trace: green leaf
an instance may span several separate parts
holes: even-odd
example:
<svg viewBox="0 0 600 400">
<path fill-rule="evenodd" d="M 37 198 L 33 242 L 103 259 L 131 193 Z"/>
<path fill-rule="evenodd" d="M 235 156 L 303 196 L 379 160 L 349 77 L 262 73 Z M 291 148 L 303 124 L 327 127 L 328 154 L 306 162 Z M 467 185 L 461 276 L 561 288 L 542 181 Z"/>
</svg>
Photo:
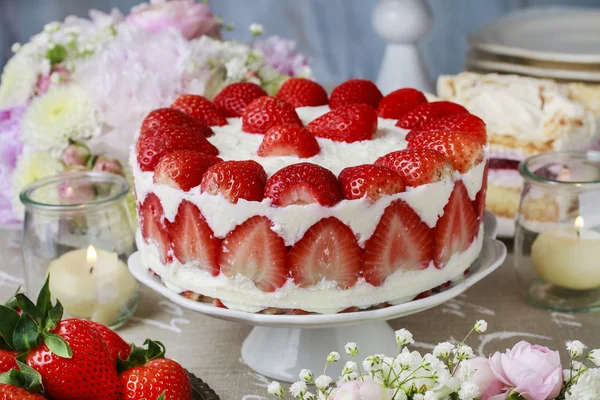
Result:
<svg viewBox="0 0 600 400">
<path fill-rule="evenodd" d="M 12 348 L 14 348 L 13 339 L 13 334 L 17 323 L 19 319 L 19 315 L 14 309 L 1 305 L 0 306 L 0 336 L 6 343 L 6 344 Z"/>
<path fill-rule="evenodd" d="M 143 344 L 148 346 L 145 354 L 146 362 L 150 361 L 157 358 L 163 358 L 165 355 L 165 346 L 161 342 L 157 341 L 152 341 L 151 339 L 147 339 Z"/>
<path fill-rule="evenodd" d="M 42 387 L 42 378 L 39 372 L 38 372 L 25 363 L 25 357 L 24 355 L 17 358 L 16 362 L 22 377 L 22 387 L 32 392 L 37 392 L 41 391 Z"/>
<path fill-rule="evenodd" d="M 36 305 L 40 312 L 45 316 L 48 311 L 52 306 L 51 299 L 51 295 L 49 287 L 49 274 L 46 279 L 45 283 L 39 293 L 37 298 Z"/>
<path fill-rule="evenodd" d="M 53 353 L 63 358 L 72 358 L 72 351 L 70 347 L 66 341 L 61 337 L 55 334 L 45 331 L 41 334 L 44 342 L 50 350 Z"/>
<path fill-rule="evenodd" d="M 519 393 L 512 391 L 507 398 L 507 400 L 527 400 L 519 394 Z"/>
<path fill-rule="evenodd" d="M 60 44 L 56 44 L 52 49 L 48 49 L 45 54 L 46 58 L 50 61 L 52 66 L 58 64 L 66 59 L 67 55 L 67 50 L 64 46 Z"/>
<path fill-rule="evenodd" d="M 19 286 L 16 290 L 14 294 L 4 303 L 5 306 L 9 308 L 14 309 L 18 306 L 16 301 L 16 297 L 14 296 L 20 292 L 21 288 L 21 286 Z"/>
<path fill-rule="evenodd" d="M 44 318 L 44 314 L 40 310 L 28 297 L 21 293 L 20 293 L 15 296 L 17 301 L 18 306 L 21 308 L 23 314 L 27 314 L 32 317 L 38 319 Z"/>
<path fill-rule="evenodd" d="M 166 398 L 166 392 L 164 392 L 156 399 L 159 400 L 165 400 Z"/>
<path fill-rule="evenodd" d="M 39 328 L 29 315 L 25 314 L 22 314 L 17 321 L 13 334 L 13 344 L 16 351 L 22 353 L 28 351 L 29 349 L 37 347 L 39 343 Z"/>
<path fill-rule="evenodd" d="M 47 314 L 47 318 L 44 326 L 45 330 L 52 330 L 61 321 L 63 314 L 63 306 L 58 299 L 54 307 L 50 308 Z"/>
</svg>

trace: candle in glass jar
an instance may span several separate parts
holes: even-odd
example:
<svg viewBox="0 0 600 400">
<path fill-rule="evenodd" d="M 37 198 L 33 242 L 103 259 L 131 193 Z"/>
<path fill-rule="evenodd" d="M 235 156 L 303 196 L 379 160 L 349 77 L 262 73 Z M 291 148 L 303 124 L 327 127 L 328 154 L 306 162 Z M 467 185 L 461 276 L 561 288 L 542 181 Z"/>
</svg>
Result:
<svg viewBox="0 0 600 400">
<path fill-rule="evenodd" d="M 577 217 L 574 228 L 568 229 L 556 229 L 541 233 L 534 242 L 531 249 L 531 258 L 535 271 L 541 279 L 561 287 L 574 290 L 588 290 L 600 287 L 600 233 L 584 229 L 584 221 L 582 217 Z"/>
</svg>

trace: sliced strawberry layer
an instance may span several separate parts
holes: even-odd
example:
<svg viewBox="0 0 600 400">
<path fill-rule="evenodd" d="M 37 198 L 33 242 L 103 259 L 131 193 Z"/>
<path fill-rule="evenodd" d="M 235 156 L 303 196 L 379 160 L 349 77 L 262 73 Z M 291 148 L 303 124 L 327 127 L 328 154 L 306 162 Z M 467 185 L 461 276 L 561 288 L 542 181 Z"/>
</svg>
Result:
<svg viewBox="0 0 600 400">
<path fill-rule="evenodd" d="M 216 277 L 219 273 L 218 259 L 221 241 L 215 237 L 211 229 L 198 208 L 192 203 L 184 199 L 180 204 L 174 222 L 169 225 L 168 232 L 169 240 L 175 256 L 181 264 L 192 263 L 202 269 L 206 270 Z"/>
<path fill-rule="evenodd" d="M 267 217 L 256 216 L 249 219 L 229 233 L 222 243 L 220 259 L 221 273 L 233 278 L 239 274 L 244 276 L 254 282 L 258 289 L 265 292 L 272 292 L 284 285 L 287 279 L 288 273 L 286 265 L 286 258 L 287 254 L 284 242 L 272 229 L 272 223 Z"/>
<path fill-rule="evenodd" d="M 414 187 L 426 184 L 438 182 L 444 178 L 451 176 L 454 170 L 446 157 L 442 154 L 434 150 L 419 148 L 414 149 L 406 149 L 390 153 L 377 159 L 375 164 L 385 167 L 394 171 L 402 178 L 407 186 Z"/>
<path fill-rule="evenodd" d="M 295 283 L 302 287 L 310 287 L 316 285 L 323 279 L 337 282 L 338 288 L 345 289 L 353 286 L 358 281 L 360 266 L 360 249 L 353 233 L 350 228 L 334 217 L 330 217 L 321 220 L 309 228 L 300 241 L 295 244 L 289 253 L 288 264 Z"/>
<path fill-rule="evenodd" d="M 385 96 L 379 103 L 377 109 L 377 113 L 380 118 L 397 119 L 401 118 L 405 114 L 421 104 L 427 103 L 427 100 L 423 93 L 415 89 L 409 88 L 404 88 L 392 92 Z"/>
<path fill-rule="evenodd" d="M 249 201 L 262 201 L 267 177 L 263 167 L 257 162 L 250 160 L 244 161 L 227 161 L 215 164 L 208 168 L 202 177 L 201 188 L 202 192 L 206 192 L 214 195 L 221 194 L 232 203 L 236 204 L 240 198 Z"/>
<path fill-rule="evenodd" d="M 321 85 L 311 80 L 303 78 L 296 78 L 292 77 L 284 82 L 275 96 L 291 104 L 294 108 L 310 106 L 312 107 L 325 105 L 328 104 L 328 98 L 327 93 Z"/>
<path fill-rule="evenodd" d="M 377 129 L 377 114 L 373 108 L 365 104 L 352 104 L 339 107 L 329 112 L 310 122 L 306 128 L 312 135 L 336 141 L 350 143 L 365 140 L 370 140 Z"/>
<path fill-rule="evenodd" d="M 427 226 L 407 203 L 399 199 L 391 203 L 386 209 L 373 234 L 366 243 L 363 258 L 363 273 L 366 281 L 376 286 L 382 285 L 386 278 L 398 270 L 408 271 L 413 270 L 419 270 L 427 268 L 432 259 L 433 237 L 432 229 Z"/>
<path fill-rule="evenodd" d="M 406 140 L 410 141 L 412 137 L 422 134 L 437 132 L 459 132 L 473 135 L 473 136 L 477 137 L 482 145 L 486 145 L 487 139 L 486 126 L 483 120 L 476 116 L 475 115 L 463 113 L 441 117 L 425 124 L 423 127 L 413 130 L 406 135 Z"/>
<path fill-rule="evenodd" d="M 306 158 L 311 157 L 319 153 L 320 149 L 319 145 L 315 138 L 305 128 L 295 125 L 286 124 L 282 125 L 277 125 L 272 127 L 267 131 L 259 148 L 257 154 L 263 157 L 272 156 L 296 156 L 302 158 Z"/>
<path fill-rule="evenodd" d="M 187 192 L 201 183 L 202 177 L 205 171 L 211 166 L 222 161 L 219 157 L 208 155 L 200 152 L 187 150 L 182 150 L 170 153 L 164 156 L 155 168 L 155 172 L 153 178 L 154 183 L 167 185 Z"/>
<path fill-rule="evenodd" d="M 446 156 L 456 170 L 461 173 L 465 173 L 470 170 L 473 166 L 478 165 L 484 158 L 484 150 L 478 138 L 470 134 L 455 132 L 433 132 L 431 133 L 425 133 L 412 137 L 408 142 L 408 149 L 424 148 L 437 151 Z"/>
<path fill-rule="evenodd" d="M 392 170 L 378 165 L 368 164 L 345 168 L 341 171 L 338 178 L 341 186 L 344 197 L 349 200 L 358 199 L 362 198 L 366 196 L 374 202 L 383 196 L 404 192 L 405 188 L 404 181 L 399 175 Z"/>
<path fill-rule="evenodd" d="M 383 96 L 375 84 L 369 80 L 361 79 L 351 79 L 342 83 L 333 89 L 330 96 L 329 104 L 332 110 L 333 109 L 352 104 L 366 104 L 376 109 Z"/>
<path fill-rule="evenodd" d="M 150 193 L 146 197 L 143 204 L 139 205 L 140 229 L 145 242 L 149 244 L 152 243 L 158 248 L 162 263 L 165 264 L 172 262 L 172 257 L 170 253 L 170 247 L 168 231 L 169 221 L 164 217 L 164 213 L 162 205 L 159 199 L 154 193 Z"/>
<path fill-rule="evenodd" d="M 259 86 L 250 82 L 238 82 L 226 86 L 214 99 L 214 103 L 222 114 L 226 117 L 230 118 L 242 116 L 247 106 L 254 100 L 268 94 Z"/>
<path fill-rule="evenodd" d="M 438 221 L 434 231 L 435 238 L 434 253 L 434 262 L 436 267 L 440 269 L 444 268 L 452 256 L 457 253 L 467 250 L 477 235 L 479 224 L 477 218 L 467 191 L 462 181 L 457 181 L 442 215 Z"/>
<path fill-rule="evenodd" d="M 303 125 L 293 106 L 282 100 L 274 97 L 264 96 L 255 100 L 247 106 L 242 117 L 242 128 L 244 132 L 264 134 L 273 126 L 284 124 L 291 124 L 301 126 Z"/>
<path fill-rule="evenodd" d="M 220 126 L 227 125 L 227 120 L 218 109 L 216 105 L 206 98 L 200 95 L 185 94 L 183 95 L 179 96 L 170 107 L 181 111 L 193 118 L 209 126 Z"/>
<path fill-rule="evenodd" d="M 208 137 L 213 135 L 213 132 L 211 128 L 205 124 L 189 116 L 182 111 L 171 108 L 161 108 L 150 112 L 143 122 L 140 131 L 143 132 L 149 129 L 173 125 L 182 125 L 203 136 Z"/>
<path fill-rule="evenodd" d="M 408 112 L 399 119 L 396 126 L 406 129 L 417 129 L 422 127 L 427 123 L 441 117 L 457 114 L 468 113 L 466 109 L 458 104 L 447 101 L 437 101 L 439 102 L 425 103 L 420 105 Z"/>
<path fill-rule="evenodd" d="M 272 205 L 280 207 L 284 207 L 290 205 L 301 205 L 305 204 L 318 203 L 324 206 L 332 206 L 338 203 L 342 198 L 341 189 L 338 181 L 333 173 L 327 169 L 318 165 L 309 163 L 299 163 L 290 165 L 281 169 L 271 176 L 267 182 L 265 189 L 265 197 L 272 199 Z"/>
<path fill-rule="evenodd" d="M 488 168 L 489 164 L 487 162 L 484 169 L 484 174 L 481 188 L 476 195 L 475 200 L 473 200 L 473 205 L 477 218 L 477 220 L 481 223 L 483 220 L 485 212 L 485 202 L 487 189 L 488 175 Z"/>
</svg>

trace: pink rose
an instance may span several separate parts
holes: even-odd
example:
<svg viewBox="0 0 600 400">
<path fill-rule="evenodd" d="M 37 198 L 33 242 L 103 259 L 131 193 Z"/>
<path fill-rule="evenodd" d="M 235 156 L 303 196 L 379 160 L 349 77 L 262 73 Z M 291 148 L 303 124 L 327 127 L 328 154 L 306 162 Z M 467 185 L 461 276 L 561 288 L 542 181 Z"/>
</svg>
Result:
<svg viewBox="0 0 600 400">
<path fill-rule="evenodd" d="M 527 400 L 540 400 L 553 399 L 559 395 L 562 384 L 562 367 L 558 351 L 552 351 L 545 346 L 533 345 L 523 340 L 505 353 L 496 353 L 490 357 L 489 366 L 495 377 L 507 387 L 507 392 L 514 391 L 518 393 Z M 489 397 L 493 400 L 505 398 L 507 394 Z"/>
<path fill-rule="evenodd" d="M 474 371 L 472 378 L 473 382 L 479 387 L 479 391 L 481 394 L 481 400 L 487 400 L 491 399 L 493 400 L 506 398 L 508 393 L 505 393 L 505 384 L 496 377 L 491 369 L 489 359 L 482 357 L 477 357 L 468 361 L 471 367 Z M 501 395 L 495 398 L 493 398 L 498 395 Z"/>
<path fill-rule="evenodd" d="M 369 380 L 364 381 L 350 381 L 343 384 L 334 394 L 331 400 L 390 400 L 394 397 L 395 390 L 386 388 L 376 382 Z"/>
<path fill-rule="evenodd" d="M 218 37 L 220 34 L 220 23 L 207 4 L 199 3 L 195 3 L 195 0 L 175 0 L 167 1 L 154 0 L 151 4 L 133 9 L 127 17 L 127 22 L 143 28 L 151 32 L 156 33 L 168 28 L 173 28 L 179 30 L 184 37 L 189 40 L 205 35 Z"/>
</svg>

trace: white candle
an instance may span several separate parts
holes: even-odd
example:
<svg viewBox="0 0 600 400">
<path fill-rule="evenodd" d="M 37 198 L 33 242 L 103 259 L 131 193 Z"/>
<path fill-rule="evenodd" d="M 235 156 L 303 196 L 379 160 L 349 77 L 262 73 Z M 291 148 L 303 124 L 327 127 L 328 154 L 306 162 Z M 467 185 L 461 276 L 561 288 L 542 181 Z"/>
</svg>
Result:
<svg viewBox="0 0 600 400">
<path fill-rule="evenodd" d="M 539 277 L 548 282 L 564 288 L 575 290 L 588 290 L 600 287 L 600 233 L 590 230 L 583 229 L 584 222 L 582 217 L 578 217 L 575 222 L 575 227 L 570 229 L 556 229 L 540 234 L 533 243 L 531 251 L 531 258 L 533 266 Z"/>
</svg>

